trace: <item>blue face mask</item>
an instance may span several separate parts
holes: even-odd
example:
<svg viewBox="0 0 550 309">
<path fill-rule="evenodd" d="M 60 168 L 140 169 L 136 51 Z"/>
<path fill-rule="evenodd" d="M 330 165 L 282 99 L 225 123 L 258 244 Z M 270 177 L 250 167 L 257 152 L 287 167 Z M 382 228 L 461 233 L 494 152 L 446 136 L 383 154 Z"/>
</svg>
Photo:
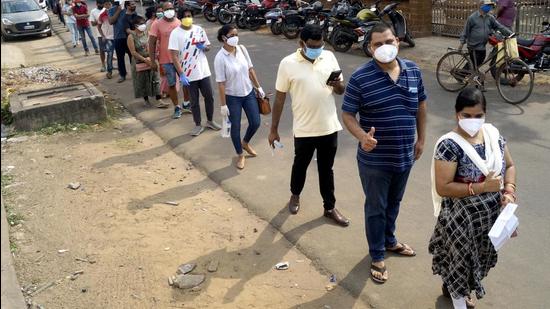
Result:
<svg viewBox="0 0 550 309">
<path fill-rule="evenodd" d="M 483 5 L 481 6 L 481 10 L 485 13 L 489 13 L 492 10 L 493 6 L 488 4 Z"/>
<path fill-rule="evenodd" d="M 310 48 L 306 47 L 304 53 L 305 54 L 307 58 L 314 60 L 320 56 L 324 48 L 325 47 L 315 48 Z"/>
</svg>

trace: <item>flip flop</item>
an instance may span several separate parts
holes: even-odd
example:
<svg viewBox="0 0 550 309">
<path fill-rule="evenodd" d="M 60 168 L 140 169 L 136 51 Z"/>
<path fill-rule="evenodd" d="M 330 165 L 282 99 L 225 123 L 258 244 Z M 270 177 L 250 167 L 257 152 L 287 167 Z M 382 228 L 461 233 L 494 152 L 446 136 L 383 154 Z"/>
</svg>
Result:
<svg viewBox="0 0 550 309">
<path fill-rule="evenodd" d="M 475 307 L 475 303 L 471 298 L 469 295 L 467 298 L 466 296 L 466 305 L 467 309 L 474 309 Z M 451 298 L 451 295 L 446 285 L 444 283 L 442 286 L 442 293 L 445 297 L 450 298 Z"/>
<path fill-rule="evenodd" d="M 378 283 L 383 284 L 389 279 L 377 278 L 375 275 L 374 277 L 373 271 L 381 273 L 383 277 L 386 271 L 386 267 L 385 266 L 381 267 L 381 268 L 373 264 L 372 263 L 370 268 L 371 272 L 371 276 L 372 280 Z"/>
<path fill-rule="evenodd" d="M 386 248 L 387 251 L 397 254 L 411 257 L 416 256 L 416 253 L 413 248 L 403 243 L 399 243 L 397 244 L 401 246 L 400 247 L 393 249 Z M 408 250 L 412 250 L 412 254 L 404 253 Z"/>
</svg>

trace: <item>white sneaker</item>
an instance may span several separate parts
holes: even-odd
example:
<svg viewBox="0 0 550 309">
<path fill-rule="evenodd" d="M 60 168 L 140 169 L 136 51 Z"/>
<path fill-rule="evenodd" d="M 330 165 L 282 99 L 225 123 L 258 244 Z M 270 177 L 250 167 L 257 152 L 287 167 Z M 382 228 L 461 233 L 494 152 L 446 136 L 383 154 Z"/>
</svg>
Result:
<svg viewBox="0 0 550 309">
<path fill-rule="evenodd" d="M 191 134 L 191 136 L 195 136 L 195 137 L 200 135 L 204 130 L 204 127 L 200 126 L 196 126 L 192 129 Z"/>
</svg>

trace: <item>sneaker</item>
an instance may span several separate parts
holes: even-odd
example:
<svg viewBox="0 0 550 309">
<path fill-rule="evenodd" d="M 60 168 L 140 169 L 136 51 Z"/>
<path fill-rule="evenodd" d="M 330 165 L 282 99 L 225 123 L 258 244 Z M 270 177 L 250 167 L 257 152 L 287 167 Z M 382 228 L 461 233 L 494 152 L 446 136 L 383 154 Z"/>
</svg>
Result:
<svg viewBox="0 0 550 309">
<path fill-rule="evenodd" d="M 96 55 L 99 54 L 99 50 L 97 49 L 95 49 L 95 53 Z"/>
<path fill-rule="evenodd" d="M 90 52 L 89 54 L 89 51 L 85 51 L 85 56 L 89 56 Z"/>
<path fill-rule="evenodd" d="M 192 135 L 190 136 L 195 136 L 195 137 L 200 135 L 204 130 L 204 127 L 203 127 L 199 125 L 197 126 L 195 126 L 192 130 L 190 134 Z"/>
<path fill-rule="evenodd" d="M 107 79 L 111 79 L 112 77 L 112 72 L 108 72 L 106 75 Z"/>
<path fill-rule="evenodd" d="M 182 113 L 188 114 L 192 114 L 191 107 L 190 109 L 190 104 L 187 104 L 183 103 L 182 106 Z"/>
<path fill-rule="evenodd" d="M 77 45 L 75 44 L 73 44 L 73 48 L 76 48 Z"/>
<path fill-rule="evenodd" d="M 221 126 L 215 122 L 213 121 L 207 121 L 206 123 L 206 127 L 208 127 L 208 128 L 216 131 L 221 130 Z"/>
<path fill-rule="evenodd" d="M 174 113 L 172 117 L 173 119 L 177 119 L 181 117 L 182 113 L 182 110 L 180 106 L 176 106 L 174 110 Z"/>
<path fill-rule="evenodd" d="M 156 106 L 158 108 L 167 108 L 171 105 L 170 104 L 165 102 L 162 100 L 158 100 Z"/>
<path fill-rule="evenodd" d="M 100 70 L 100 72 L 105 72 L 106 71 L 106 67 L 104 66 L 102 66 Z"/>
<path fill-rule="evenodd" d="M 120 83 L 124 82 L 126 79 L 125 77 L 121 76 L 118 80 L 117 82 Z"/>
</svg>

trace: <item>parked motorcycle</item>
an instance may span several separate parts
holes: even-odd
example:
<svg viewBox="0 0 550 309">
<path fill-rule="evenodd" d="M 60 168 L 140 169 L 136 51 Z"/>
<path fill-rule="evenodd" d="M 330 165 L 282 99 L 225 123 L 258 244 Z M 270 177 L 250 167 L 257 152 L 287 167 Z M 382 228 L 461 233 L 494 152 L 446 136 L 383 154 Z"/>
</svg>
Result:
<svg viewBox="0 0 550 309">
<path fill-rule="evenodd" d="M 275 3 L 276 7 L 268 11 L 265 15 L 266 23 L 270 28 L 272 34 L 277 35 L 282 34 L 282 14 L 284 10 L 288 10 L 290 6 L 287 1 L 276 1 Z M 265 3 L 265 1 L 261 3 Z"/>
<path fill-rule="evenodd" d="M 259 29 L 262 25 L 266 24 L 266 20 L 265 16 L 268 10 L 264 6 L 253 3 L 246 4 L 245 10 L 242 10 L 241 14 L 237 22 L 242 24 L 249 30 L 254 31 Z"/>
<path fill-rule="evenodd" d="M 390 20 L 397 37 L 402 41 L 406 42 L 410 47 L 414 47 L 415 43 L 411 33 L 407 25 L 407 22 L 401 10 L 397 9 L 399 3 L 396 2 L 388 4 L 382 11 L 379 11 L 378 6 L 381 0 L 378 0 L 372 8 L 371 6 L 371 10 L 375 10 L 378 16 L 382 21 L 384 16 L 388 16 Z"/>
<path fill-rule="evenodd" d="M 219 5 L 217 16 L 218 21 L 223 25 L 229 24 L 233 22 L 236 17 L 240 15 L 241 9 L 239 5 L 239 0 L 223 0 L 218 3 Z"/>
<path fill-rule="evenodd" d="M 317 17 L 322 10 L 323 6 L 321 2 L 318 1 L 312 4 L 302 7 L 297 10 L 287 10 L 283 11 L 282 18 L 282 31 L 284 36 L 289 39 L 295 39 L 298 35 L 301 29 L 307 24 L 311 24 L 316 23 Z"/>
<path fill-rule="evenodd" d="M 550 23 L 546 21 L 542 23 L 543 29 L 540 33 L 536 34 L 532 39 L 523 39 L 517 38 L 519 58 L 525 62 L 534 73 L 548 71 L 550 70 Z M 498 44 L 503 41 L 502 35 L 494 34 L 489 39 L 489 43 L 496 48 Z M 496 75 L 496 66 L 491 66 L 495 68 L 490 70 L 494 78 Z M 496 60 L 492 60 L 491 65 L 493 65 Z"/>
<path fill-rule="evenodd" d="M 216 22 L 217 20 L 217 8 L 220 6 L 214 1 L 216 0 L 206 0 L 203 5 L 202 9 L 202 13 L 205 19 L 211 22 Z"/>
</svg>

